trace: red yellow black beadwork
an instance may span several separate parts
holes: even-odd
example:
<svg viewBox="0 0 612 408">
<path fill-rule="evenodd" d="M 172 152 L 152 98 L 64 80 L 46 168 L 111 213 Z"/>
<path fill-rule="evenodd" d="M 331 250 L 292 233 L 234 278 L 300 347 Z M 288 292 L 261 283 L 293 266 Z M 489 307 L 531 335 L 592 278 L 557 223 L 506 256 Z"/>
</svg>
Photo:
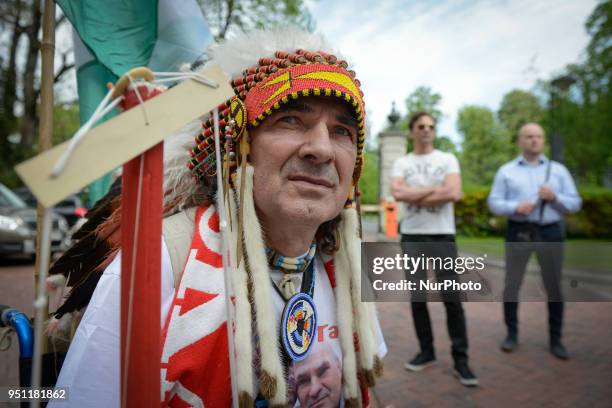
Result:
<svg viewBox="0 0 612 408">
<path fill-rule="evenodd" d="M 236 148 L 248 125 L 254 128 L 276 110 L 293 99 L 311 96 L 323 96 L 340 98 L 353 107 L 358 124 L 357 147 L 357 156 L 353 178 L 356 185 L 361 174 L 363 163 L 363 150 L 365 139 L 365 108 L 360 83 L 355 77 L 354 71 L 347 70 L 348 64 L 333 55 L 322 52 L 312 52 L 299 49 L 294 52 L 277 51 L 272 58 L 261 58 L 258 62 L 259 66 L 245 69 L 240 76 L 230 81 L 236 96 L 219 106 L 220 128 L 225 140 L 222 155 L 232 171 L 236 168 Z M 196 146 L 191 153 L 192 158 L 187 166 L 199 177 L 213 176 L 216 171 L 214 156 L 214 139 L 212 117 L 203 123 L 203 131 L 195 138 Z"/>
</svg>

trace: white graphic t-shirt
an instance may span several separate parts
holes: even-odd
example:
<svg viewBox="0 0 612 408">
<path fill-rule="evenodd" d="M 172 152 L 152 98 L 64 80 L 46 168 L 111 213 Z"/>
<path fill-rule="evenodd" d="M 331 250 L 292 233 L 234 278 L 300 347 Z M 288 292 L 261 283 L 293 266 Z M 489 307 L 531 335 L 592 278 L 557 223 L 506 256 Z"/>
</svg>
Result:
<svg viewBox="0 0 612 408">
<path fill-rule="evenodd" d="M 434 149 L 431 153 L 419 155 L 411 153 L 396 160 L 393 164 L 391 177 L 402 177 L 409 186 L 416 187 L 430 187 L 441 186 L 447 174 L 460 173 L 459 162 L 453 154 Z M 404 203 L 404 216 L 400 225 L 400 233 L 405 234 L 455 234 L 454 209 L 452 201 L 441 205 L 422 207 L 409 203 Z"/>
<path fill-rule="evenodd" d="M 290 404 L 294 407 L 344 407 L 344 401 L 342 395 L 342 356 L 337 319 L 335 296 L 326 271 L 320 257 L 315 257 L 315 277 L 314 299 L 317 315 L 317 328 L 314 338 L 313 348 L 306 359 L 299 362 L 290 362 L 287 372 L 288 386 L 290 392 Z M 272 289 L 277 322 L 279 328 L 285 303 L 278 292 Z M 377 321 L 377 331 L 376 335 L 379 346 L 378 354 L 382 359 L 387 350 Z M 273 269 L 271 275 L 273 281 L 279 284 L 282 278 L 282 272 Z M 295 288 L 300 289 L 301 282 Z"/>
</svg>

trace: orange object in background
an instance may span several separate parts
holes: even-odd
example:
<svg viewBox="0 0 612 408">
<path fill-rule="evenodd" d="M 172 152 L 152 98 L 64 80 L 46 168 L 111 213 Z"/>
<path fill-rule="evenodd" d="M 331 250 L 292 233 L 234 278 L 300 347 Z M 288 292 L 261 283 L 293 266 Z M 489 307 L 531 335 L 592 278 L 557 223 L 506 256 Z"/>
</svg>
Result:
<svg viewBox="0 0 612 408">
<path fill-rule="evenodd" d="M 383 203 L 385 211 L 385 231 L 387 238 L 394 239 L 398 237 L 398 213 L 397 204 L 391 201 L 389 202 L 385 202 Z"/>
</svg>

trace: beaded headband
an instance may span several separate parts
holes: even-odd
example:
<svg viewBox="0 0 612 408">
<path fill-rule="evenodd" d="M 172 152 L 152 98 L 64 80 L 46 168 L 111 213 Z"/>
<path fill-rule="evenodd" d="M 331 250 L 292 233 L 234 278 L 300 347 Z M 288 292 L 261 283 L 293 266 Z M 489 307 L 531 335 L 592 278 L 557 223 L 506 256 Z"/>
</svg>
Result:
<svg viewBox="0 0 612 408">
<path fill-rule="evenodd" d="M 354 111 L 357 122 L 357 155 L 353 177 L 355 186 L 360 176 L 363 165 L 363 150 L 365 139 L 365 110 L 360 83 L 355 77 L 355 72 L 347 69 L 348 65 L 345 61 L 339 60 L 333 55 L 322 52 L 311 52 L 299 49 L 292 53 L 279 51 L 275 52 L 275 58 L 261 58 L 256 67 L 245 69 L 242 76 L 232 79 L 231 84 L 236 95 L 219 106 L 219 126 L 226 136 L 221 155 L 225 157 L 223 167 L 233 174 L 238 165 L 236 154 L 238 145 L 248 142 L 242 138 L 248 125 L 255 128 L 267 117 L 290 101 L 303 97 L 314 96 L 336 97 L 350 105 Z M 212 116 L 202 124 L 203 130 L 195 139 L 196 146 L 191 152 L 191 159 L 188 164 L 189 169 L 199 178 L 216 175 L 213 122 Z M 246 152 L 242 152 L 248 160 Z"/>
</svg>

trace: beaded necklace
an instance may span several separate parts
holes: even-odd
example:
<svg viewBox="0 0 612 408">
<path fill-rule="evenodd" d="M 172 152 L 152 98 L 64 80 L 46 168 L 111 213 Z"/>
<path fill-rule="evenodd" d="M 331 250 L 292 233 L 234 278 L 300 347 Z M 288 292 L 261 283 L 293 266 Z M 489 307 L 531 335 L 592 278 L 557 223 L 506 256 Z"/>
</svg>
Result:
<svg viewBox="0 0 612 408">
<path fill-rule="evenodd" d="M 308 252 L 299 257 L 286 257 L 275 253 L 272 249 L 266 248 L 269 262 L 271 267 L 280 269 L 283 273 L 283 277 L 278 287 L 272 279 L 274 287 L 285 302 L 280 328 L 281 342 L 286 355 L 294 361 L 300 361 L 306 358 L 312 348 L 313 341 L 317 328 L 317 314 L 314 300 L 315 274 L 313 261 L 316 250 L 316 244 L 314 240 Z M 296 277 L 292 275 L 303 271 L 301 290 L 296 293 L 294 281 Z"/>
<path fill-rule="evenodd" d="M 266 256 L 271 267 L 280 269 L 284 271 L 295 272 L 304 272 L 313 259 L 316 252 L 316 241 L 313 241 L 310 246 L 309 250 L 304 254 L 297 257 L 287 257 L 277 253 L 272 249 L 266 246 Z"/>
</svg>

